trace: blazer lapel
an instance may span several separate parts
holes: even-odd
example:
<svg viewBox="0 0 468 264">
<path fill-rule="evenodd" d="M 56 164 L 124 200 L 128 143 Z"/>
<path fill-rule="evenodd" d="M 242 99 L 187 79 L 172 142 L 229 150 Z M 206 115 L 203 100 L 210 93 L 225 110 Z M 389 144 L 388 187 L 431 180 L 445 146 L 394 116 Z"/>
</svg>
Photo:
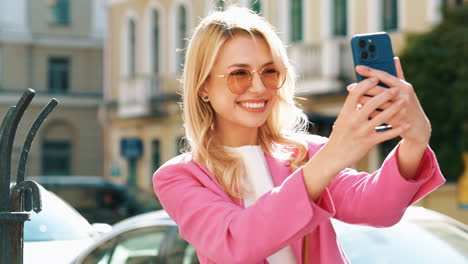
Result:
<svg viewBox="0 0 468 264">
<path fill-rule="evenodd" d="M 265 154 L 265 158 L 267 162 L 273 182 L 275 187 L 281 185 L 284 180 L 292 173 L 291 168 L 288 161 L 282 161 L 275 158 L 268 154 Z"/>
<path fill-rule="evenodd" d="M 289 162 L 279 160 L 265 153 L 265 156 L 270 172 L 275 187 L 281 185 L 286 178 L 291 175 L 292 171 Z M 302 264 L 302 251 L 303 239 L 299 239 L 290 245 L 296 258 L 298 264 Z"/>
</svg>

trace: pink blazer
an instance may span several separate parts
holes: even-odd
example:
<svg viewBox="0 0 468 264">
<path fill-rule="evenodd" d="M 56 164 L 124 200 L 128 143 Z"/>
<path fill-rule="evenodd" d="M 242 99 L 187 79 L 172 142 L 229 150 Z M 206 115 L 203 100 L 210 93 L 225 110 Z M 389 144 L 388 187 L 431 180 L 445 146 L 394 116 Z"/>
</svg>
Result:
<svg viewBox="0 0 468 264">
<path fill-rule="evenodd" d="M 397 164 L 398 146 L 388 156 L 379 170 L 371 174 L 348 169 L 342 170 L 323 192 L 315 203 L 309 198 L 304 183 L 302 169 L 292 172 L 289 165 L 265 154 L 275 187 L 271 191 L 260 197 L 254 205 L 245 208 L 242 200 L 232 200 L 223 192 L 214 176 L 200 164 L 193 160 L 190 154 L 182 154 L 170 160 L 155 172 L 153 179 L 154 190 L 164 208 L 179 226 L 182 237 L 196 248 L 200 263 L 235 264 L 268 263 L 266 258 L 287 245 L 291 245 L 298 264 L 302 263 L 302 251 L 303 239 L 306 234 L 311 234 L 310 247 L 310 263 L 350 263 L 339 244 L 330 220 L 331 216 L 347 223 L 364 224 L 379 227 L 386 227 L 396 224 L 402 217 L 406 208 L 445 182 L 438 165 L 434 154 L 430 148 L 425 151 L 415 180 L 407 181 L 400 175 Z M 309 157 L 313 156 L 324 143 L 324 138 L 312 135 L 309 140 Z"/>
</svg>

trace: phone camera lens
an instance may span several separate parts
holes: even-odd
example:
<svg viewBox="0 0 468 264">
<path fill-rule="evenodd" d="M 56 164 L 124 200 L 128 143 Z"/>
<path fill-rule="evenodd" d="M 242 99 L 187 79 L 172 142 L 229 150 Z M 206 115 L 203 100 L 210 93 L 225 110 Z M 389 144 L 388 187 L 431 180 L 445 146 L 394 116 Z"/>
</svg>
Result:
<svg viewBox="0 0 468 264">
<path fill-rule="evenodd" d="M 362 51 L 364 52 L 361 52 L 361 58 L 366 59 L 368 58 L 368 53 L 366 51 Z"/>
<path fill-rule="evenodd" d="M 369 47 L 369 51 L 372 52 L 372 53 L 376 51 L 376 49 L 375 45 L 370 45 Z"/>
<path fill-rule="evenodd" d="M 363 39 L 362 38 L 359 42 L 359 46 L 360 48 L 364 48 L 366 45 L 366 41 Z"/>
</svg>

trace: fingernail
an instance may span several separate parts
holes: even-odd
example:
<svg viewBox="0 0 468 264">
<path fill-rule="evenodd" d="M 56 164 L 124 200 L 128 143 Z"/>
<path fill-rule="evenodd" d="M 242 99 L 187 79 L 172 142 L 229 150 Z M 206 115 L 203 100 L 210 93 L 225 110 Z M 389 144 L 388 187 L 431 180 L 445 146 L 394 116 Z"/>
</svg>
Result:
<svg viewBox="0 0 468 264">
<path fill-rule="evenodd" d="M 349 92 L 353 90 L 356 85 L 356 83 L 354 83 L 347 86 L 347 91 L 349 91 Z"/>
<path fill-rule="evenodd" d="M 397 87 L 393 87 L 395 88 L 391 88 L 391 91 L 395 94 L 397 94 L 399 92 L 399 88 Z"/>
<path fill-rule="evenodd" d="M 371 77 L 370 79 L 369 77 L 369 81 L 372 83 L 377 83 L 378 82 L 378 78 L 374 77 Z"/>
<path fill-rule="evenodd" d="M 357 68 L 357 70 L 364 71 L 369 71 L 370 68 L 366 66 L 362 65 L 358 65 Z"/>
</svg>

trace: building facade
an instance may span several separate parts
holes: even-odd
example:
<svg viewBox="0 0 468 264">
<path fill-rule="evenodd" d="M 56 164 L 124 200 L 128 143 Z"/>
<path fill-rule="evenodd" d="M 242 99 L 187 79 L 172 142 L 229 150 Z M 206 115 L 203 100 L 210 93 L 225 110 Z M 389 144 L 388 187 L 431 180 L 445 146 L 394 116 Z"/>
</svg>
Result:
<svg viewBox="0 0 468 264">
<path fill-rule="evenodd" d="M 223 1 L 211 0 L 108 0 L 106 6 L 109 29 L 105 46 L 105 135 L 105 175 L 117 181 L 137 184 L 151 192 L 151 175 L 160 165 L 180 152 L 180 141 L 184 134 L 183 123 L 179 106 L 181 92 L 179 81 L 187 40 L 200 19 L 214 10 L 233 4 L 249 7 L 258 12 L 274 25 L 288 48 L 288 53 L 298 73 L 297 96 L 304 98 L 300 103 L 312 122 L 311 132 L 327 136 L 347 94 L 346 86 L 355 81 L 353 63 L 349 43 L 351 36 L 361 33 L 383 31 L 390 33 L 395 55 L 405 46 L 405 33 L 426 31 L 441 20 L 441 5 L 448 3 L 457 5 L 459 1 L 428 0 L 407 1 L 403 0 L 228 0 Z M 377 147 L 354 168 L 359 170 L 372 171 L 379 167 L 383 159 Z"/>
<path fill-rule="evenodd" d="M 31 148 L 26 170 L 26 176 L 41 175 L 102 175 L 102 130 L 98 118 L 98 111 L 102 98 L 103 41 L 105 28 L 104 5 L 98 0 L 83 0 L 79 1 L 63 0 L 45 0 L 37 1 L 18 0 L 16 1 L 0 1 L 0 112 L 3 117 L 9 106 L 16 104 L 21 95 L 29 87 L 36 91 L 36 95 L 21 122 L 14 145 L 12 170 L 13 174 L 17 165 L 22 144 L 29 128 L 36 116 L 53 96 L 60 102 L 57 108 L 51 113 L 38 132 Z"/>
</svg>

